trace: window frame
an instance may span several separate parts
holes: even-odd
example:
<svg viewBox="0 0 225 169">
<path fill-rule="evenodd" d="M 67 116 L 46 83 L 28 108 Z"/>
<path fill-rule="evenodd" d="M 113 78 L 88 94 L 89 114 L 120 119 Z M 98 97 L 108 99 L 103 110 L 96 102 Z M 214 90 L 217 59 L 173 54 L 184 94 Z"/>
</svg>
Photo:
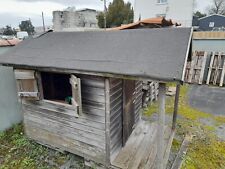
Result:
<svg viewBox="0 0 225 169">
<path fill-rule="evenodd" d="M 69 104 L 64 103 L 51 100 L 45 99 L 44 100 L 44 95 L 42 85 L 43 85 L 42 83 L 42 79 L 40 73 L 42 72 L 37 73 L 39 74 L 37 81 L 39 82 L 38 87 L 39 87 L 41 92 L 41 96 L 42 96 L 40 100 L 42 100 L 42 101 L 47 103 L 54 104 L 56 106 L 62 106 L 66 108 L 71 110 L 75 110 L 75 112 L 74 116 L 77 118 L 79 118 L 79 117 L 82 113 L 82 101 L 81 101 L 79 106 L 79 103 L 76 103 L 76 105 L 72 103 L 71 105 Z M 79 81 L 78 85 L 79 89 L 78 91 L 80 94 L 80 101 L 81 99 L 81 87 L 80 78 L 77 78 L 75 75 L 67 73 L 69 74 L 66 75 L 70 75 L 70 80 L 69 78 L 71 88 L 72 90 L 72 99 L 75 100 L 76 100 L 73 95 L 73 87 L 71 83 L 71 79 L 73 76 Z M 53 74 L 57 74 L 57 72 L 52 72 Z"/>
<path fill-rule="evenodd" d="M 43 85 L 41 75 L 41 71 L 28 70 L 18 69 L 14 69 L 14 72 L 17 85 L 17 90 L 19 98 L 20 99 L 30 100 L 41 101 L 52 104 L 56 106 L 58 106 L 66 108 L 70 110 L 75 110 L 74 116 L 77 118 L 82 114 L 82 107 L 81 88 L 81 80 L 74 75 L 72 74 L 67 74 L 71 76 L 70 77 L 69 82 L 71 87 L 72 93 L 71 92 L 72 100 L 72 105 L 68 104 L 51 100 L 45 99 L 44 100 Z M 35 92 L 23 91 L 20 83 L 24 80 L 33 80 Z M 54 75 L 54 73 L 57 74 L 57 72 L 52 72 Z M 34 93 L 37 95 L 32 95 L 32 93 Z M 24 96 L 23 94 L 24 92 Z M 30 96 L 29 94 L 30 92 Z"/>
</svg>

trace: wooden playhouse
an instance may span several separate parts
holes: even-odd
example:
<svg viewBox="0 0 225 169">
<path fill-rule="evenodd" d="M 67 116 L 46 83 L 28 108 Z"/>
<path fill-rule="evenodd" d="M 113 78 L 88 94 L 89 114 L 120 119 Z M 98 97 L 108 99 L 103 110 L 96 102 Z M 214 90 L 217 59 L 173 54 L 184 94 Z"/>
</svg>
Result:
<svg viewBox="0 0 225 169">
<path fill-rule="evenodd" d="M 0 56 L 0 64 L 7 66 L 13 66 L 18 88 L 18 95 L 23 106 L 24 123 L 26 134 L 29 138 L 33 139 L 40 143 L 63 151 L 67 151 L 83 157 L 88 160 L 101 164 L 106 167 L 125 168 L 134 168 L 145 160 L 144 165 L 152 165 L 156 158 L 158 168 L 162 167 L 160 160 L 162 160 L 166 146 L 164 146 L 164 134 L 170 136 L 172 131 L 164 130 L 165 83 L 170 81 L 179 83 L 183 82 L 184 78 L 185 66 L 189 52 L 192 30 L 188 28 L 170 28 L 166 29 L 150 29 L 123 31 L 119 32 L 115 31 L 99 32 L 48 32 L 36 38 L 26 40 L 5 55 Z M 144 125 L 140 117 L 142 108 L 142 84 L 140 80 L 144 79 L 156 80 L 160 82 L 160 94 L 159 99 L 161 107 L 158 125 Z M 151 155 L 153 159 L 148 158 L 154 149 L 155 154 Z M 155 152 L 154 145 L 158 145 L 157 153 Z M 140 158 L 137 162 L 135 155 L 146 159 Z M 132 161 L 136 164 L 128 164 L 128 161 Z M 141 152 L 148 153 L 147 158 L 143 156 L 147 156 Z M 143 145 L 148 147 L 143 151 Z M 141 144 L 137 145 L 139 139 Z"/>
</svg>

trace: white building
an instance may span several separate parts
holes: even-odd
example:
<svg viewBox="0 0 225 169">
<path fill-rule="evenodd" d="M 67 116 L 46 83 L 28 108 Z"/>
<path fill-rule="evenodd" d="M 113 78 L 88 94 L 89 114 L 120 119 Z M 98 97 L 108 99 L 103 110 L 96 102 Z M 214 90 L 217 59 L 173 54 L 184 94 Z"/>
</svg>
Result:
<svg viewBox="0 0 225 169">
<path fill-rule="evenodd" d="M 96 16 L 97 16 L 99 12 L 93 9 L 89 9 L 85 8 L 86 9 L 76 10 L 75 9 L 71 10 L 71 9 L 63 11 L 54 11 L 53 14 L 53 25 L 54 31 L 64 31 L 73 30 L 90 29 L 94 29 L 98 28 L 97 20 Z"/>
<path fill-rule="evenodd" d="M 182 24 L 183 27 L 191 27 L 192 25 L 192 21 L 194 6 L 194 0 L 135 0 L 134 7 L 134 21 L 138 21 L 139 19 L 143 19 L 157 17 L 162 16 L 167 18 L 165 19 L 172 19 L 172 20 Z"/>
</svg>

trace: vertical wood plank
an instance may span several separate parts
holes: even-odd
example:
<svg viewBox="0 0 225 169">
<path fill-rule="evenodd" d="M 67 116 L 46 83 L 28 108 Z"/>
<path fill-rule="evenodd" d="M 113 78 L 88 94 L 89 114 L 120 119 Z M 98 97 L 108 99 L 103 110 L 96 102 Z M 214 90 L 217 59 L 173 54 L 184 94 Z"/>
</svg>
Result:
<svg viewBox="0 0 225 169">
<path fill-rule="evenodd" d="M 111 162 L 110 161 L 110 85 L 109 78 L 106 78 L 105 81 L 105 105 L 106 109 L 105 114 L 105 129 L 106 145 L 105 150 L 106 148 L 106 157 L 105 162 L 106 166 L 105 166 L 106 168 L 110 166 Z"/>
<path fill-rule="evenodd" d="M 201 69 L 200 73 L 199 84 L 202 84 L 204 75 L 205 67 L 206 66 L 207 54 L 209 53 L 205 52 L 204 51 L 203 61 L 202 62 Z"/>
<path fill-rule="evenodd" d="M 43 90 L 42 83 L 41 73 L 40 72 L 36 72 L 35 76 L 36 76 L 37 81 L 37 85 L 39 93 L 39 96 L 40 100 L 43 100 L 44 98 Z"/>
<path fill-rule="evenodd" d="M 189 74 L 188 82 L 191 83 L 192 81 L 193 74 L 194 70 L 194 68 L 196 57 L 196 51 L 194 51 L 192 58 L 190 69 Z"/>
<path fill-rule="evenodd" d="M 215 52 L 213 52 L 210 62 L 208 74 L 206 84 L 209 85 L 211 75 L 213 63 L 214 62 Z"/>
<path fill-rule="evenodd" d="M 221 52 L 219 52 L 219 53 L 216 60 L 215 61 L 215 70 L 214 74 L 213 83 L 215 86 L 217 84 L 217 80 L 219 75 L 219 71 L 221 59 Z"/>
<path fill-rule="evenodd" d="M 222 87 L 223 86 L 224 78 L 225 77 L 225 57 L 224 57 L 224 64 L 223 64 L 223 68 L 222 67 L 221 78 L 220 78 L 220 87 Z M 225 56 L 225 55 L 224 55 Z"/>
<path fill-rule="evenodd" d="M 176 92 L 174 106 L 173 121 L 172 126 L 172 130 L 175 130 L 176 126 L 177 115 L 178 111 L 179 98 L 180 92 L 180 84 L 177 84 L 176 88 Z"/>
<path fill-rule="evenodd" d="M 76 108 L 78 105 L 78 114 L 81 114 L 82 112 L 82 105 L 81 90 L 81 82 L 80 78 L 75 77 L 77 76 L 71 75 L 70 83 L 72 87 L 72 94 L 73 100 L 72 98 L 72 103 Z"/>
<path fill-rule="evenodd" d="M 162 83 L 160 83 L 159 86 L 159 99 L 158 97 L 159 103 L 159 116 L 158 120 L 157 137 L 157 169 L 163 169 L 164 165 L 163 163 L 164 153 L 164 134 L 165 116 L 165 100 L 166 88 L 166 84 Z"/>
</svg>

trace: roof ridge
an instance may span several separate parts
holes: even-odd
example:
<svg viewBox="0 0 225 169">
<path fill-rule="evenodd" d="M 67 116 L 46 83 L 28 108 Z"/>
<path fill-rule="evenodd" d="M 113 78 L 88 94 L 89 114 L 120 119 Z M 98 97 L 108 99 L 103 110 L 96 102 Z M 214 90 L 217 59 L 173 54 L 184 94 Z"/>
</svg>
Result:
<svg viewBox="0 0 225 169">
<path fill-rule="evenodd" d="M 53 30 L 51 29 L 49 30 L 44 32 L 39 35 L 38 35 L 33 38 L 39 38 L 51 32 L 53 32 Z"/>
</svg>

